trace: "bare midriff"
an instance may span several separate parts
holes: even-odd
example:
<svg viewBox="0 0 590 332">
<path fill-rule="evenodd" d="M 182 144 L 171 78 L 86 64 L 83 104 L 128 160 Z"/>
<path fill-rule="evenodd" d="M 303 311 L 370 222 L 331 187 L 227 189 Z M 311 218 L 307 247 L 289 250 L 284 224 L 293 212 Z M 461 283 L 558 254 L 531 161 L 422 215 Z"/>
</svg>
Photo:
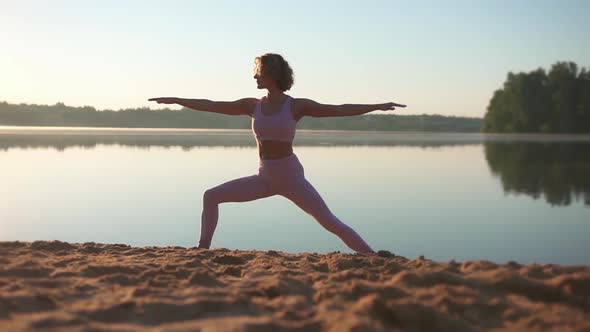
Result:
<svg viewBox="0 0 590 332">
<path fill-rule="evenodd" d="M 287 157 L 293 153 L 292 146 L 291 142 L 284 141 L 270 140 L 259 140 L 258 145 L 259 155 L 261 159 L 277 159 Z"/>
</svg>

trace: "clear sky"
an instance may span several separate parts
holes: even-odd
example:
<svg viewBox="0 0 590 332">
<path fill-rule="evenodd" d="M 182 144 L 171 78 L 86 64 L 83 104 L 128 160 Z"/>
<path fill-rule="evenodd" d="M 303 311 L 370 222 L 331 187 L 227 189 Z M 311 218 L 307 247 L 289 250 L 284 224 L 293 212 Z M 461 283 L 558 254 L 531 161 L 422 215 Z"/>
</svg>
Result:
<svg viewBox="0 0 590 332">
<path fill-rule="evenodd" d="M 51 104 L 61 102 L 75 106 L 91 105 L 101 110 L 148 106 L 155 109 L 165 107 L 146 100 L 151 97 L 170 96 L 224 100 L 263 96 L 266 90 L 257 90 L 252 71 L 254 57 L 267 52 L 281 53 L 289 62 L 295 71 L 295 84 L 288 94 L 330 104 L 399 102 L 408 104 L 409 108 L 392 111 L 401 114 L 435 114 L 483 117 L 493 91 L 501 87 L 508 72 L 530 71 L 540 67 L 547 69 L 556 61 L 574 61 L 581 67 L 590 68 L 590 1 L 584 0 L 404 1 L 319 1 L 236 1 L 60 0 L 34 1 L 0 0 L 0 102 Z"/>
</svg>

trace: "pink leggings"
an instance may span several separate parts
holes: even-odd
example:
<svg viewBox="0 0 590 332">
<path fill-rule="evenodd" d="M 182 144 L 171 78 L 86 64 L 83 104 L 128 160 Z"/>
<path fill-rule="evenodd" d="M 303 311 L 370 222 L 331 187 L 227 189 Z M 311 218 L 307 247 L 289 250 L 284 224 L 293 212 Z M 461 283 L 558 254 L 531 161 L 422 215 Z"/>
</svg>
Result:
<svg viewBox="0 0 590 332">
<path fill-rule="evenodd" d="M 366 242 L 351 228 L 338 219 L 330 210 L 320 195 L 304 176 L 304 169 L 296 155 L 292 154 L 286 158 L 277 159 L 259 160 L 258 174 L 235 179 L 206 190 L 203 196 L 203 204 L 199 247 L 209 248 L 218 220 L 218 204 L 225 202 L 241 202 L 250 201 L 275 195 L 281 195 L 292 201 L 310 215 L 326 229 L 339 237 L 350 249 L 363 253 L 370 253 L 374 252 Z"/>
</svg>

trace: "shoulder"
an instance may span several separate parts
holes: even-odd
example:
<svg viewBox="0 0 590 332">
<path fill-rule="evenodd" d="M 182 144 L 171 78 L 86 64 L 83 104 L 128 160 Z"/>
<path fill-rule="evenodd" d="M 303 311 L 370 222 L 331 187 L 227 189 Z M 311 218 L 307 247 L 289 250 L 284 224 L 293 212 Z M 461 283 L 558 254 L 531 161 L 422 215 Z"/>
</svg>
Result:
<svg viewBox="0 0 590 332">
<path fill-rule="evenodd" d="M 315 104 L 317 104 L 317 102 L 311 99 L 305 98 L 293 98 L 292 96 L 292 104 L 295 105 L 300 108 L 306 108 L 311 106 Z"/>
<path fill-rule="evenodd" d="M 257 102 L 261 100 L 262 99 L 251 97 L 246 97 L 248 98 L 243 98 L 236 101 L 245 106 L 255 106 Z"/>
<path fill-rule="evenodd" d="M 305 98 L 298 98 L 296 104 L 297 104 L 296 108 L 300 117 L 305 116 L 319 117 L 336 116 L 343 116 L 339 109 L 340 105 L 336 105 L 320 103 L 311 99 Z"/>
<path fill-rule="evenodd" d="M 296 105 L 297 108 L 301 110 L 304 110 L 313 107 L 318 104 L 317 102 L 311 99 L 307 98 L 293 98 L 293 105 Z"/>
<path fill-rule="evenodd" d="M 295 119 L 298 120 L 302 118 L 305 114 L 304 112 L 307 107 L 314 101 L 306 98 L 299 98 L 291 97 L 291 112 L 292 112 Z"/>
<path fill-rule="evenodd" d="M 240 105 L 240 108 L 244 109 L 246 114 L 249 116 L 252 116 L 255 108 L 257 104 L 261 99 L 252 97 L 246 97 L 248 98 L 244 98 L 234 101 Z"/>
</svg>

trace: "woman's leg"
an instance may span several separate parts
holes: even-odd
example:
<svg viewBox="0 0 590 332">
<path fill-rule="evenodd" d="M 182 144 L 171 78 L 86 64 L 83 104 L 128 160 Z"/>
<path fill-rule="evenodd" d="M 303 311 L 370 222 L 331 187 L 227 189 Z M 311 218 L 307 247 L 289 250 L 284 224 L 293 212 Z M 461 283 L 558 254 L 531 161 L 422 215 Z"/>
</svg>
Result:
<svg viewBox="0 0 590 332">
<path fill-rule="evenodd" d="M 368 244 L 351 228 L 338 219 L 330 210 L 318 192 L 308 180 L 302 177 L 286 186 L 279 194 L 289 199 L 311 216 L 326 229 L 339 237 L 349 247 L 357 252 L 366 253 L 370 253 L 374 252 Z"/>
<path fill-rule="evenodd" d="M 210 248 L 212 238 L 217 225 L 219 212 L 218 205 L 224 202 L 243 202 L 271 196 L 275 194 L 260 175 L 251 175 L 226 182 L 210 189 L 206 190 L 203 196 L 203 204 L 201 224 L 201 231 L 199 243 L 199 248 Z"/>
</svg>

